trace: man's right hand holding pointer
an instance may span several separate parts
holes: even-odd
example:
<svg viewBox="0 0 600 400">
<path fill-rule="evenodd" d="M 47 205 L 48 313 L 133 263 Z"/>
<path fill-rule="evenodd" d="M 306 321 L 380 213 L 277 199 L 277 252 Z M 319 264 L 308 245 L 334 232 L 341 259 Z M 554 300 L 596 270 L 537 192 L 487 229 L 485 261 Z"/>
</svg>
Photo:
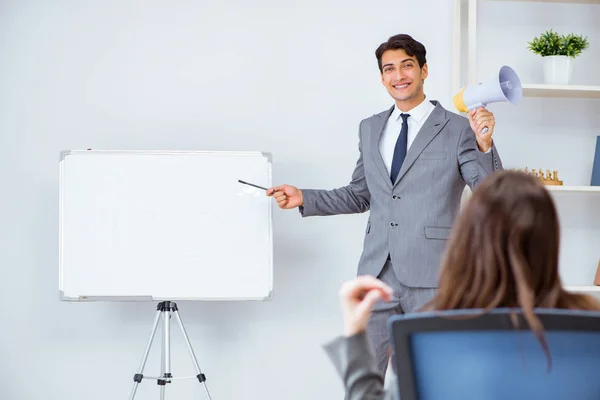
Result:
<svg viewBox="0 0 600 400">
<path fill-rule="evenodd" d="M 282 209 L 290 209 L 298 207 L 303 205 L 303 198 L 301 190 L 293 186 L 285 184 L 280 186 L 269 188 L 266 193 L 267 196 L 272 197 L 277 201 L 278 206 Z"/>
</svg>

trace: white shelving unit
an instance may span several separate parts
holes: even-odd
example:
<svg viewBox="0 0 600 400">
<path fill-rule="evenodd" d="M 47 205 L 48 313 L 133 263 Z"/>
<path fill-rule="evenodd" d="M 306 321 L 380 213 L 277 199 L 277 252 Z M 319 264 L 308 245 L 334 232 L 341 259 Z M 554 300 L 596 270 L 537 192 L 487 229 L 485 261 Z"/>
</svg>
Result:
<svg viewBox="0 0 600 400">
<path fill-rule="evenodd" d="M 477 70 L 477 3 L 484 0 L 455 0 L 455 13 L 454 50 L 453 93 L 457 93 L 463 86 L 478 83 Z M 600 98 L 600 86 L 584 85 L 558 85 L 530 84 L 523 81 L 523 97 L 552 98 L 569 98 L 590 99 L 594 101 Z M 579 204 L 580 200 L 584 200 L 586 210 L 590 206 L 596 213 L 600 206 L 600 187 L 590 186 L 553 186 L 549 185 L 545 187 L 554 195 L 561 198 L 571 205 L 570 200 L 566 200 L 564 196 L 572 197 Z M 585 4 L 600 4 L 600 0 L 485 0 L 489 2 L 540 3 Z M 569 291 L 590 294 L 600 299 L 600 286 L 593 286 L 591 281 L 586 285 L 570 285 L 567 278 L 565 289 Z M 463 40 L 463 4 L 467 4 L 466 61 L 466 82 L 462 82 L 461 71 L 465 70 L 462 60 L 465 55 L 462 50 Z M 595 265 L 590 265 L 590 269 L 595 272 Z M 600 242 L 598 248 L 598 256 L 600 256 Z"/>
<path fill-rule="evenodd" d="M 597 298 L 600 298 L 600 286 L 586 286 L 568 285 L 570 286 L 565 286 L 565 290 L 576 293 L 583 293 L 591 295 Z"/>
<path fill-rule="evenodd" d="M 533 84 L 522 83 L 524 97 L 572 98 L 591 98 L 600 99 L 600 86 L 576 85 L 555 85 Z M 473 84 L 477 82 L 477 74 L 476 59 L 477 49 L 476 45 L 477 33 L 477 12 L 478 0 L 468 0 L 468 47 L 467 84 Z M 461 54 L 461 43 L 462 9 L 464 0 L 455 0 L 455 21 L 454 44 L 455 54 Z M 486 0 L 494 2 L 522 2 L 577 4 L 600 4 L 600 0 Z M 460 73 L 463 69 L 460 55 L 455 60 L 454 64 L 453 93 L 457 93 L 462 86 L 460 80 Z"/>
<path fill-rule="evenodd" d="M 491 1 L 495 1 L 516 2 L 534 2 L 555 3 L 576 4 L 600 4 L 600 0 L 488 0 Z"/>
<path fill-rule="evenodd" d="M 524 97 L 538 97 L 561 98 L 596 98 L 600 99 L 600 86 L 567 85 L 556 85 L 534 84 L 522 84 Z M 496 1 L 505 1 L 503 0 L 493 0 Z"/>
<path fill-rule="evenodd" d="M 600 186 L 559 186 L 547 185 L 546 187 L 549 191 L 553 192 L 566 193 L 573 193 L 594 194 L 600 195 Z"/>
<path fill-rule="evenodd" d="M 596 293 L 600 296 L 600 286 L 596 286 L 592 285 L 588 286 L 576 286 L 570 285 L 572 286 L 565 286 L 565 289 L 569 291 L 578 292 L 592 292 Z"/>
</svg>

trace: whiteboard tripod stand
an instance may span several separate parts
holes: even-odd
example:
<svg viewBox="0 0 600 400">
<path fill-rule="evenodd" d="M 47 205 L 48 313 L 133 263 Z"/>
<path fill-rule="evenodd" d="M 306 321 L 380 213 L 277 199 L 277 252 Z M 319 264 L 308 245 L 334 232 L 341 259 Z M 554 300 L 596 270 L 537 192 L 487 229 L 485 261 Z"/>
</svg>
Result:
<svg viewBox="0 0 600 400">
<path fill-rule="evenodd" d="M 139 383 L 144 379 L 156 380 L 160 388 L 160 399 L 164 400 L 166 385 L 175 379 L 197 379 L 203 385 L 209 400 L 212 400 L 206 384 L 206 376 L 202 372 L 200 368 L 186 331 L 179 315 L 177 304 L 171 301 L 163 301 L 158 304 L 157 311 L 152 330 L 139 368 L 137 372 L 134 376 L 134 385 L 131 393 L 130 400 L 134 399 Z M 173 377 L 171 373 L 170 348 L 170 322 L 171 314 L 175 315 L 181 329 L 194 365 L 198 375 L 191 377 Z M 163 320 L 163 335 L 161 365 L 161 375 L 157 377 L 144 376 L 143 373 L 161 316 Z"/>
</svg>

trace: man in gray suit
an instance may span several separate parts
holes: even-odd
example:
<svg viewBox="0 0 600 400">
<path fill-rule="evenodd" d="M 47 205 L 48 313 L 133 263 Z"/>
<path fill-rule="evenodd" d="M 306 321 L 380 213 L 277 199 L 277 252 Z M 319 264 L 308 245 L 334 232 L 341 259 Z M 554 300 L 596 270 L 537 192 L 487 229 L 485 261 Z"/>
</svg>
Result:
<svg viewBox="0 0 600 400">
<path fill-rule="evenodd" d="M 442 252 L 460 206 L 461 197 L 466 184 L 472 188 L 494 171 L 502 168 L 501 160 L 492 140 L 495 122 L 493 114 L 483 108 L 470 111 L 468 119 L 445 110 L 439 102 L 426 100 L 423 87 L 428 71 L 425 47 L 408 35 L 402 34 L 391 37 L 377 48 L 376 52 L 382 83 L 396 103 L 393 107 L 361 121 L 359 129 L 359 157 L 349 185 L 331 190 L 299 189 L 288 184 L 268 189 L 267 195 L 274 197 L 281 209 L 299 208 L 302 217 L 370 212 L 365 235 L 363 251 L 358 266 L 358 275 L 373 275 L 393 288 L 394 293 L 392 302 L 380 302 L 375 307 L 367 329 L 368 336 L 375 350 L 379 370 L 384 376 L 389 358 L 389 341 L 386 323 L 391 314 L 414 312 L 434 296 Z"/>
</svg>

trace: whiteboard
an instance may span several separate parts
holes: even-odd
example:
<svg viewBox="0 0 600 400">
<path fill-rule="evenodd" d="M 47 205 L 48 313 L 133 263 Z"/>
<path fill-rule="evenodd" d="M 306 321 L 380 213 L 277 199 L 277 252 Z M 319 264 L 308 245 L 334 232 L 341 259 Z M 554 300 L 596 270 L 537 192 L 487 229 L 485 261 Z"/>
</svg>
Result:
<svg viewBox="0 0 600 400">
<path fill-rule="evenodd" d="M 230 300 L 266 300 L 271 298 L 273 283 L 271 201 L 264 190 L 238 183 L 238 179 L 266 187 L 271 187 L 271 154 L 256 152 L 104 151 L 63 151 L 59 162 L 60 178 L 59 288 L 62 300 L 71 301 Z"/>
</svg>

